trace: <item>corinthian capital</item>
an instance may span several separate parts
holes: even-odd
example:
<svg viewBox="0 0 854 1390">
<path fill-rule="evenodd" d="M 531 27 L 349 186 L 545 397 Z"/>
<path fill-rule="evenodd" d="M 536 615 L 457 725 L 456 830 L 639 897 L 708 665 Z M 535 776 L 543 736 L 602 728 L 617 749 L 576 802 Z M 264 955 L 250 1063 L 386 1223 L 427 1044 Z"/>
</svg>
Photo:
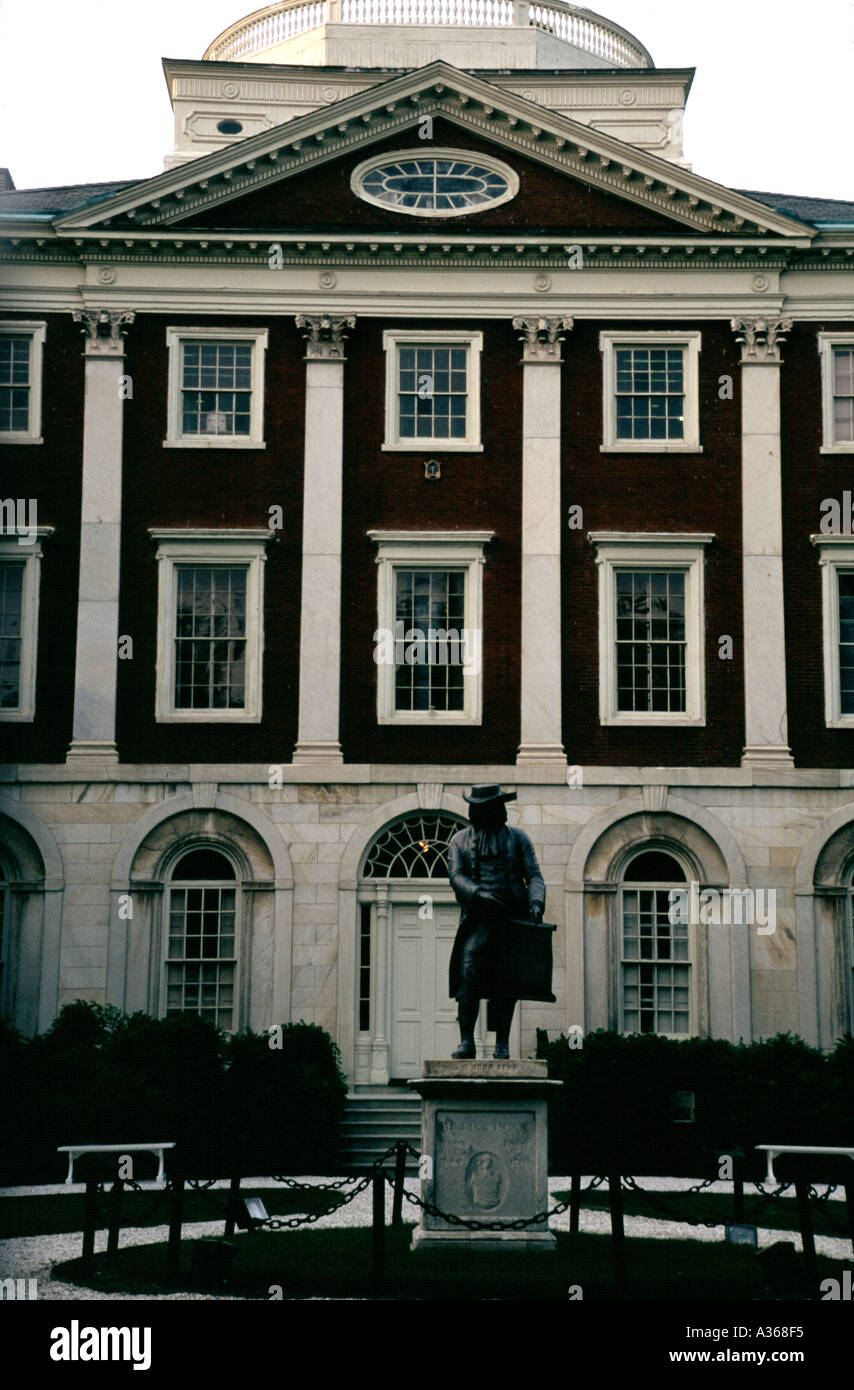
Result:
<svg viewBox="0 0 854 1390">
<path fill-rule="evenodd" d="M 109 356 L 122 356 L 124 352 L 124 325 L 129 325 L 134 322 L 135 315 L 134 311 L 110 311 L 105 309 L 91 310 L 73 310 L 73 320 L 82 325 L 82 330 L 86 335 L 86 354 Z"/>
<path fill-rule="evenodd" d="M 731 320 L 731 327 L 736 335 L 736 341 L 742 345 L 741 364 L 777 364 L 781 362 L 781 348 L 786 334 L 791 330 L 793 323 L 792 318 L 777 318 L 758 317 L 749 319 L 739 318 Z"/>
<path fill-rule="evenodd" d="M 566 331 L 572 330 L 574 322 L 571 317 L 530 316 L 532 317 L 515 317 L 512 322 L 520 337 L 523 347 L 523 362 L 561 362 L 561 347 Z"/>
<path fill-rule="evenodd" d="M 344 361 L 344 341 L 348 335 L 345 330 L 354 328 L 356 320 L 353 315 L 345 316 L 322 313 L 322 314 L 300 314 L 296 316 L 296 324 L 306 338 L 306 358 L 312 359 Z"/>
</svg>

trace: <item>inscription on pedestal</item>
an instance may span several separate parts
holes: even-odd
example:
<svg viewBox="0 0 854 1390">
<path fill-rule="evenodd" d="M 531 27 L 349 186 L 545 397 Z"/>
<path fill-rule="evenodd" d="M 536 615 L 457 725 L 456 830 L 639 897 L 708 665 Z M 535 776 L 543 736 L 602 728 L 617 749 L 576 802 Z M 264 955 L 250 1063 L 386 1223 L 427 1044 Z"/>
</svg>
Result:
<svg viewBox="0 0 854 1390">
<path fill-rule="evenodd" d="M 511 1114 L 497 1110 L 468 1111 L 456 1108 L 438 1108 L 436 1115 L 435 1203 L 443 1210 L 467 1217 L 482 1214 L 508 1219 L 534 1214 L 537 1195 L 532 1157 L 536 1119 L 532 1111 L 516 1110 Z M 445 1222 L 435 1221 L 437 1227 L 446 1228 Z"/>
</svg>

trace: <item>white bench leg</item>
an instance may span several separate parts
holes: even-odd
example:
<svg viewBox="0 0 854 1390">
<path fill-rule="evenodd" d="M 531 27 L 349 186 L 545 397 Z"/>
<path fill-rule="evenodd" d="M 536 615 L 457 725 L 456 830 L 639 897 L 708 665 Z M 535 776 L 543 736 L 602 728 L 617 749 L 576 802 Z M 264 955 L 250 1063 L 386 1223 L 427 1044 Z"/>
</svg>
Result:
<svg viewBox="0 0 854 1390">
<path fill-rule="evenodd" d="M 164 1152 L 162 1148 L 161 1149 L 151 1151 L 159 1154 L 159 1166 L 156 1181 L 159 1182 L 165 1182 L 164 1161 Z"/>
<path fill-rule="evenodd" d="M 773 1164 L 774 1152 L 769 1149 L 767 1159 L 767 1167 L 766 1182 L 772 1185 L 777 1185 L 777 1181 L 774 1173 Z"/>
<path fill-rule="evenodd" d="M 68 1161 L 68 1172 L 65 1181 L 66 1185 L 73 1183 L 73 1167 L 75 1155 L 71 1152 L 69 1152 Z"/>
</svg>

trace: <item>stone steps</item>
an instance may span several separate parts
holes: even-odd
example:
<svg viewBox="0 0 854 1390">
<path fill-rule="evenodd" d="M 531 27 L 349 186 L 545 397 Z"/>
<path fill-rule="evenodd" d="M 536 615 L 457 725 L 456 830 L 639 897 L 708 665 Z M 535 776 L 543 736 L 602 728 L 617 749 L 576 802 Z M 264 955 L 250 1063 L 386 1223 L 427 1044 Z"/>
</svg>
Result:
<svg viewBox="0 0 854 1390">
<path fill-rule="evenodd" d="M 403 1089 L 379 1087 L 351 1092 L 347 1098 L 342 1133 L 343 1143 L 342 1154 L 344 1171 L 363 1171 L 374 1163 L 390 1145 L 399 1139 L 405 1140 L 420 1152 L 421 1144 L 421 1105 L 419 1096 Z M 416 1159 L 409 1155 L 407 1162 L 407 1173 L 414 1173 L 417 1169 Z"/>
</svg>

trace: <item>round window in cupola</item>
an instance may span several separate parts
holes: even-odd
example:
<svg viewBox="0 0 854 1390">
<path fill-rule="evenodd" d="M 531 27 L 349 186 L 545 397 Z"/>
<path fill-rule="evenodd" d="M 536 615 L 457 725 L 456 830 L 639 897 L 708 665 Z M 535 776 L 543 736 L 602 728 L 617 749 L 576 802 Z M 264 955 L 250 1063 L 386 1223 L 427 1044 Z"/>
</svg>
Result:
<svg viewBox="0 0 854 1390">
<path fill-rule="evenodd" d="M 453 217 L 487 210 L 512 199 L 518 192 L 519 178 L 509 166 L 488 156 L 470 155 L 462 150 L 443 149 L 430 151 L 408 150 L 377 156 L 358 165 L 351 177 L 351 187 L 358 197 L 372 204 L 408 215 L 427 217 Z"/>
<path fill-rule="evenodd" d="M 242 133 L 243 129 L 243 125 L 240 121 L 233 119 L 223 119 L 217 123 L 217 131 L 224 135 L 238 135 Z"/>
</svg>

